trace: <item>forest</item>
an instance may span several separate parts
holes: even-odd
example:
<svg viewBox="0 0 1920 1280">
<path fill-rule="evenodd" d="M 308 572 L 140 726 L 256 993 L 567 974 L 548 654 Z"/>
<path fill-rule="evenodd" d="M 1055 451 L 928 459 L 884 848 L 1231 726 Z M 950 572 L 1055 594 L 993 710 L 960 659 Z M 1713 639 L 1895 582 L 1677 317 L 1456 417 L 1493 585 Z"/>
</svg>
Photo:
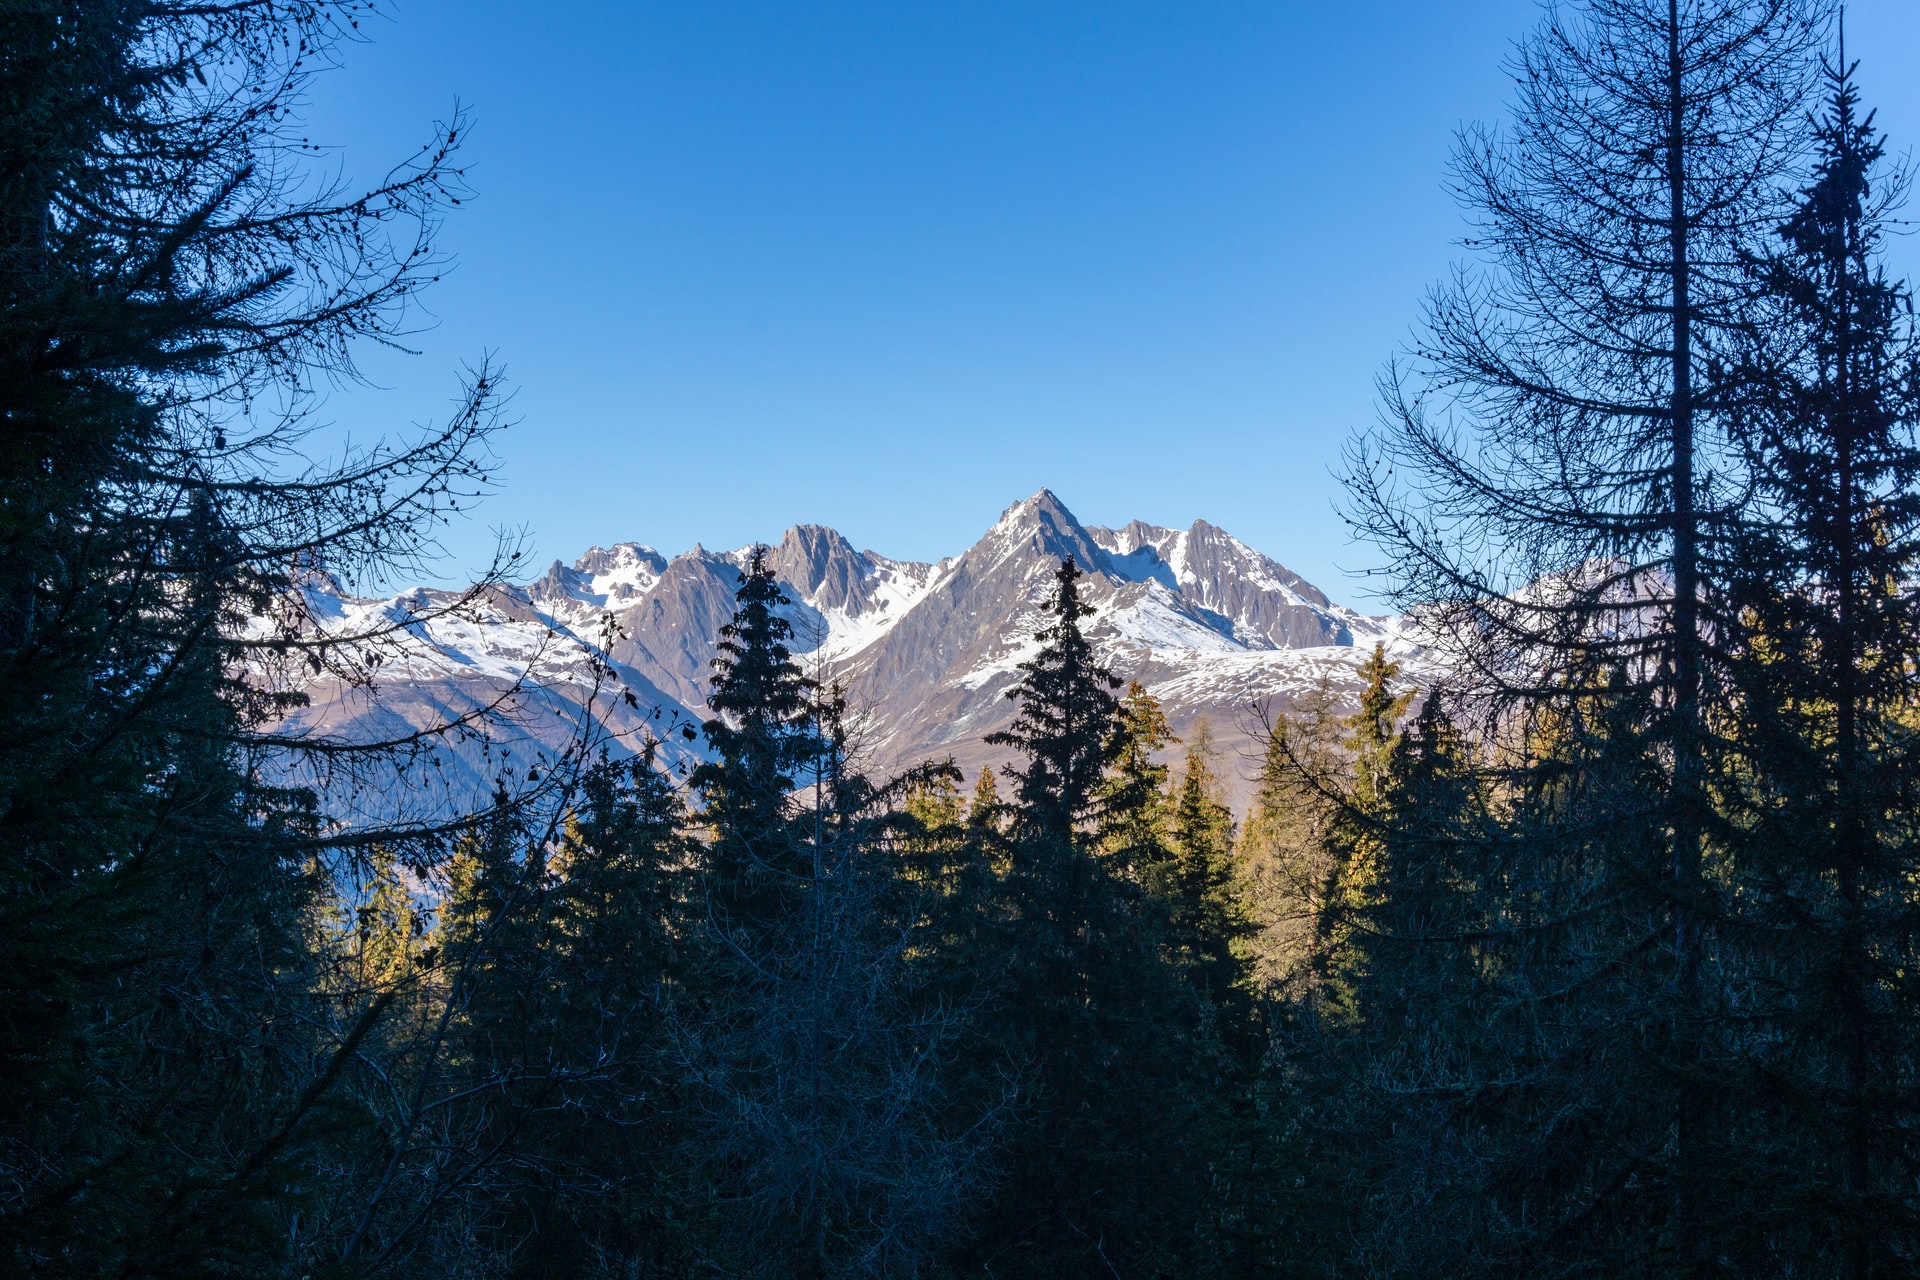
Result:
<svg viewBox="0 0 1920 1280">
<path fill-rule="evenodd" d="M 1564 0 L 1513 46 L 1508 119 L 1461 133 L 1447 176 L 1468 223 L 1464 263 L 1423 301 L 1416 335 L 1379 377 L 1379 420 L 1348 445 L 1345 515 L 1444 673 L 1418 686 L 1379 649 L 1357 706 L 1325 693 L 1266 708 L 1255 800 L 1240 818 L 1223 801 L 1227 760 L 1096 660 L 1074 561 L 1057 565 L 997 772 L 932 760 L 894 777 L 866 769 L 850 691 L 799 662 L 774 565 L 754 559 L 717 646 L 698 766 L 669 769 L 652 741 L 580 740 L 539 766 L 501 750 L 491 799 L 429 805 L 438 743 L 487 741 L 512 701 L 347 736 L 301 715 L 314 677 L 373 691 L 403 636 L 316 626 L 312 575 L 376 584 L 435 559 L 442 522 L 485 498 L 504 421 L 498 371 L 476 366 L 446 422 L 339 454 L 319 448 L 315 408 L 370 343 L 403 344 L 416 299 L 445 269 L 439 231 L 466 191 L 458 118 L 371 188 L 328 182 L 296 109 L 308 84 L 358 38 L 364 0 L 0 0 L 0 1269 L 17 1276 L 449 1277 L 1892 1277 L 1920 1273 L 1920 363 L 1910 293 L 1884 261 L 1907 194 L 1833 6 L 1817 0 Z M 508 544 L 487 576 L 434 607 L 458 615 L 524 568 Z"/>
</svg>

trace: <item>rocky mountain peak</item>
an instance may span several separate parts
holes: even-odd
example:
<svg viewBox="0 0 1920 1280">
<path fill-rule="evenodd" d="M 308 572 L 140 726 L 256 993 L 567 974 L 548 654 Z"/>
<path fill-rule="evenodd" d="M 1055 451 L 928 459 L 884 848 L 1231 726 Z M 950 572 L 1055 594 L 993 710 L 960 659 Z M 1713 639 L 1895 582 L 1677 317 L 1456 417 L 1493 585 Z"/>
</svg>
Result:
<svg viewBox="0 0 1920 1280">
<path fill-rule="evenodd" d="M 611 573 L 649 572 L 657 576 L 666 566 L 667 558 L 650 546 L 635 542 L 619 542 L 608 548 L 592 547 L 575 561 L 573 568 L 591 577 Z"/>
<path fill-rule="evenodd" d="M 588 594 L 589 576 L 556 558 L 545 573 L 527 587 L 529 597 L 537 601 L 549 601 L 556 602 L 571 599 L 579 599 Z"/>
<path fill-rule="evenodd" d="M 570 568 L 558 560 L 528 590 L 535 599 L 554 600 L 571 599 L 600 608 L 616 609 L 645 593 L 658 581 L 669 561 L 650 546 L 626 541 L 606 548 L 596 546 L 583 553 Z"/>
<path fill-rule="evenodd" d="M 991 530 L 960 559 L 976 571 L 1015 557 L 1048 562 L 1048 571 L 1061 560 L 1071 555 L 1084 571 L 1105 574 L 1113 572 L 1107 554 L 1053 491 L 1043 488 L 1032 496 L 1007 508 Z"/>
<path fill-rule="evenodd" d="M 1176 593 L 1199 615 L 1218 619 L 1238 644 L 1286 649 L 1356 643 L 1356 626 L 1367 631 L 1367 620 L 1333 606 L 1325 594 L 1290 570 L 1201 518 L 1185 530 L 1174 530 L 1136 520 L 1120 529 L 1092 528 L 1088 533 L 1109 552 L 1115 573 L 1133 583 L 1157 582 Z"/>
<path fill-rule="evenodd" d="M 814 608 L 837 610 L 852 616 L 865 612 L 873 596 L 874 556 L 856 550 L 840 532 L 824 526 L 807 524 L 789 527 L 773 556 L 774 564 L 781 580 Z"/>
</svg>

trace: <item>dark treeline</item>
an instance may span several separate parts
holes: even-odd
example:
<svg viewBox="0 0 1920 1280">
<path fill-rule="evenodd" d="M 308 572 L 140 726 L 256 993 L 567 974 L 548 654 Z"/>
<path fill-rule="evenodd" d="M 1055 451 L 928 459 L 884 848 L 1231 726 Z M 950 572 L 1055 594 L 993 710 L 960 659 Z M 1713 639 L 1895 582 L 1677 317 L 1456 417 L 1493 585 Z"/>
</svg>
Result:
<svg viewBox="0 0 1920 1280">
<path fill-rule="evenodd" d="M 403 341 L 413 295 L 440 270 L 433 233 L 461 191 L 456 120 L 370 191 L 316 183 L 296 108 L 364 13 L 351 1 L 0 0 L 0 1268 L 46 1276 L 508 1277 L 1901 1276 L 1920 1270 L 1920 856 L 1913 782 L 1920 735 L 1920 363 L 1907 292 L 1880 260 L 1903 191 L 1828 9 L 1812 0 L 1587 0 L 1552 10 L 1517 50 L 1510 126 L 1463 135 L 1453 171 L 1477 256 L 1431 297 L 1422 336 L 1382 379 L 1382 423 L 1352 448 L 1350 518 L 1377 545 L 1430 655 L 1424 687 L 1376 650 L 1356 707 L 1324 689 L 1271 717 L 1252 810 L 1236 823 L 1204 725 L 1179 744 L 1151 694 L 1104 669 L 1087 640 L 1078 565 L 1057 566 L 996 775 L 933 762 L 891 778 L 865 768 L 847 692 L 799 665 L 771 560 L 754 558 L 716 651 L 701 765 L 670 771 L 656 744 L 579 740 L 532 763 L 500 749 L 492 801 L 461 813 L 435 787 L 438 743 L 507 743 L 520 689 L 373 740 L 329 738 L 303 689 L 375 690 L 407 619 L 347 630 L 307 605 L 316 573 L 376 583 L 435 553 L 434 527 L 485 492 L 498 376 L 481 367 L 447 425 L 319 465 L 302 450 L 311 410 L 363 341 Z M 473 592 L 431 606 L 457 612 L 484 600 L 517 559 L 508 547 Z"/>
</svg>

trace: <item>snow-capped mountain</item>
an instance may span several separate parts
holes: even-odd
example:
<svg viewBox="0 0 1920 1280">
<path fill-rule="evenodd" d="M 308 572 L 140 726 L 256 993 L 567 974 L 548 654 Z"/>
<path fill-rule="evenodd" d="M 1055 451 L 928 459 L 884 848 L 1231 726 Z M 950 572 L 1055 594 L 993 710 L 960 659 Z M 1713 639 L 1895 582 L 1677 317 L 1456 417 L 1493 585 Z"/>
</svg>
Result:
<svg viewBox="0 0 1920 1280">
<path fill-rule="evenodd" d="M 842 682 L 856 711 L 861 749 L 871 767 L 882 770 L 951 755 L 970 775 L 1004 755 L 983 742 L 1014 713 L 1006 693 L 1029 655 L 1057 563 L 1069 554 L 1087 571 L 1082 594 L 1097 609 L 1086 627 L 1100 657 L 1124 679 L 1137 680 L 1161 700 L 1177 735 L 1205 715 L 1229 755 L 1252 753 L 1256 709 L 1283 705 L 1324 682 L 1346 694 L 1358 689 L 1354 671 L 1377 642 L 1417 665 L 1420 653 L 1393 618 L 1371 617 L 1337 605 L 1299 576 L 1204 520 L 1178 531 L 1136 521 L 1118 530 L 1085 526 L 1048 490 L 1010 507 L 972 548 L 935 564 L 901 561 L 857 549 L 835 530 L 806 524 L 789 529 L 769 553 L 790 598 L 800 660 L 815 674 Z M 309 721 L 366 736 L 480 706 L 516 680 L 529 686 L 514 719 L 529 741 L 521 757 L 564 739 L 582 715 L 592 715 L 621 744 L 652 734 L 683 755 L 698 747 L 681 729 L 701 721 L 715 643 L 752 550 L 694 550 L 669 558 L 641 543 L 620 543 L 553 566 L 533 584 L 491 592 L 476 616 L 433 618 L 441 593 L 414 591 L 385 600 L 313 599 L 310 610 L 350 626 L 378 622 L 405 632 L 404 658 L 383 665 L 371 692 L 316 684 Z M 621 685 L 591 697 L 597 660 Z M 497 761 L 490 755 L 460 767 L 478 785 Z M 1229 758 L 1227 773 L 1247 772 Z"/>
</svg>

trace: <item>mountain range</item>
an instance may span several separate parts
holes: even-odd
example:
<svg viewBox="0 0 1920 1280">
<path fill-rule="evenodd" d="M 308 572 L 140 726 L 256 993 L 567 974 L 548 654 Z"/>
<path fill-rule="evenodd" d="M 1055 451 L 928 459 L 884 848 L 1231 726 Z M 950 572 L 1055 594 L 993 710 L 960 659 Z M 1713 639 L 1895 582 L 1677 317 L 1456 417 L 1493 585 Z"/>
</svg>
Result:
<svg viewBox="0 0 1920 1280">
<path fill-rule="evenodd" d="M 1355 671 L 1377 643 L 1417 666 L 1420 650 L 1398 618 L 1365 615 L 1339 605 L 1296 574 L 1203 519 L 1180 531 L 1135 521 L 1119 529 L 1083 525 L 1050 490 L 1014 504 L 970 549 L 935 563 L 896 560 L 856 547 L 831 527 L 797 524 L 766 549 L 791 602 L 795 655 L 811 675 L 837 680 L 847 690 L 861 763 L 879 772 L 950 756 L 969 776 L 1006 758 L 983 739 L 1014 716 L 1006 692 L 1031 654 L 1055 568 L 1069 554 L 1084 569 L 1083 596 L 1097 610 L 1084 626 L 1102 662 L 1159 697 L 1175 733 L 1188 735 L 1203 716 L 1210 724 L 1236 809 L 1245 809 L 1261 717 L 1322 684 L 1349 699 L 1360 687 Z M 327 731 L 374 739 L 472 711 L 513 687 L 510 734 L 453 741 L 438 775 L 442 785 L 489 789 L 499 769 L 530 766 L 590 716 L 619 751 L 655 736 L 670 761 L 697 754 L 715 642 L 754 548 L 664 555 L 641 543 L 618 543 L 553 566 L 529 585 L 496 587 L 456 616 L 439 613 L 452 595 L 423 588 L 376 600 L 349 596 L 324 577 L 309 586 L 308 612 L 342 631 L 384 627 L 403 640 L 368 687 L 315 679 L 303 721 Z"/>
</svg>

